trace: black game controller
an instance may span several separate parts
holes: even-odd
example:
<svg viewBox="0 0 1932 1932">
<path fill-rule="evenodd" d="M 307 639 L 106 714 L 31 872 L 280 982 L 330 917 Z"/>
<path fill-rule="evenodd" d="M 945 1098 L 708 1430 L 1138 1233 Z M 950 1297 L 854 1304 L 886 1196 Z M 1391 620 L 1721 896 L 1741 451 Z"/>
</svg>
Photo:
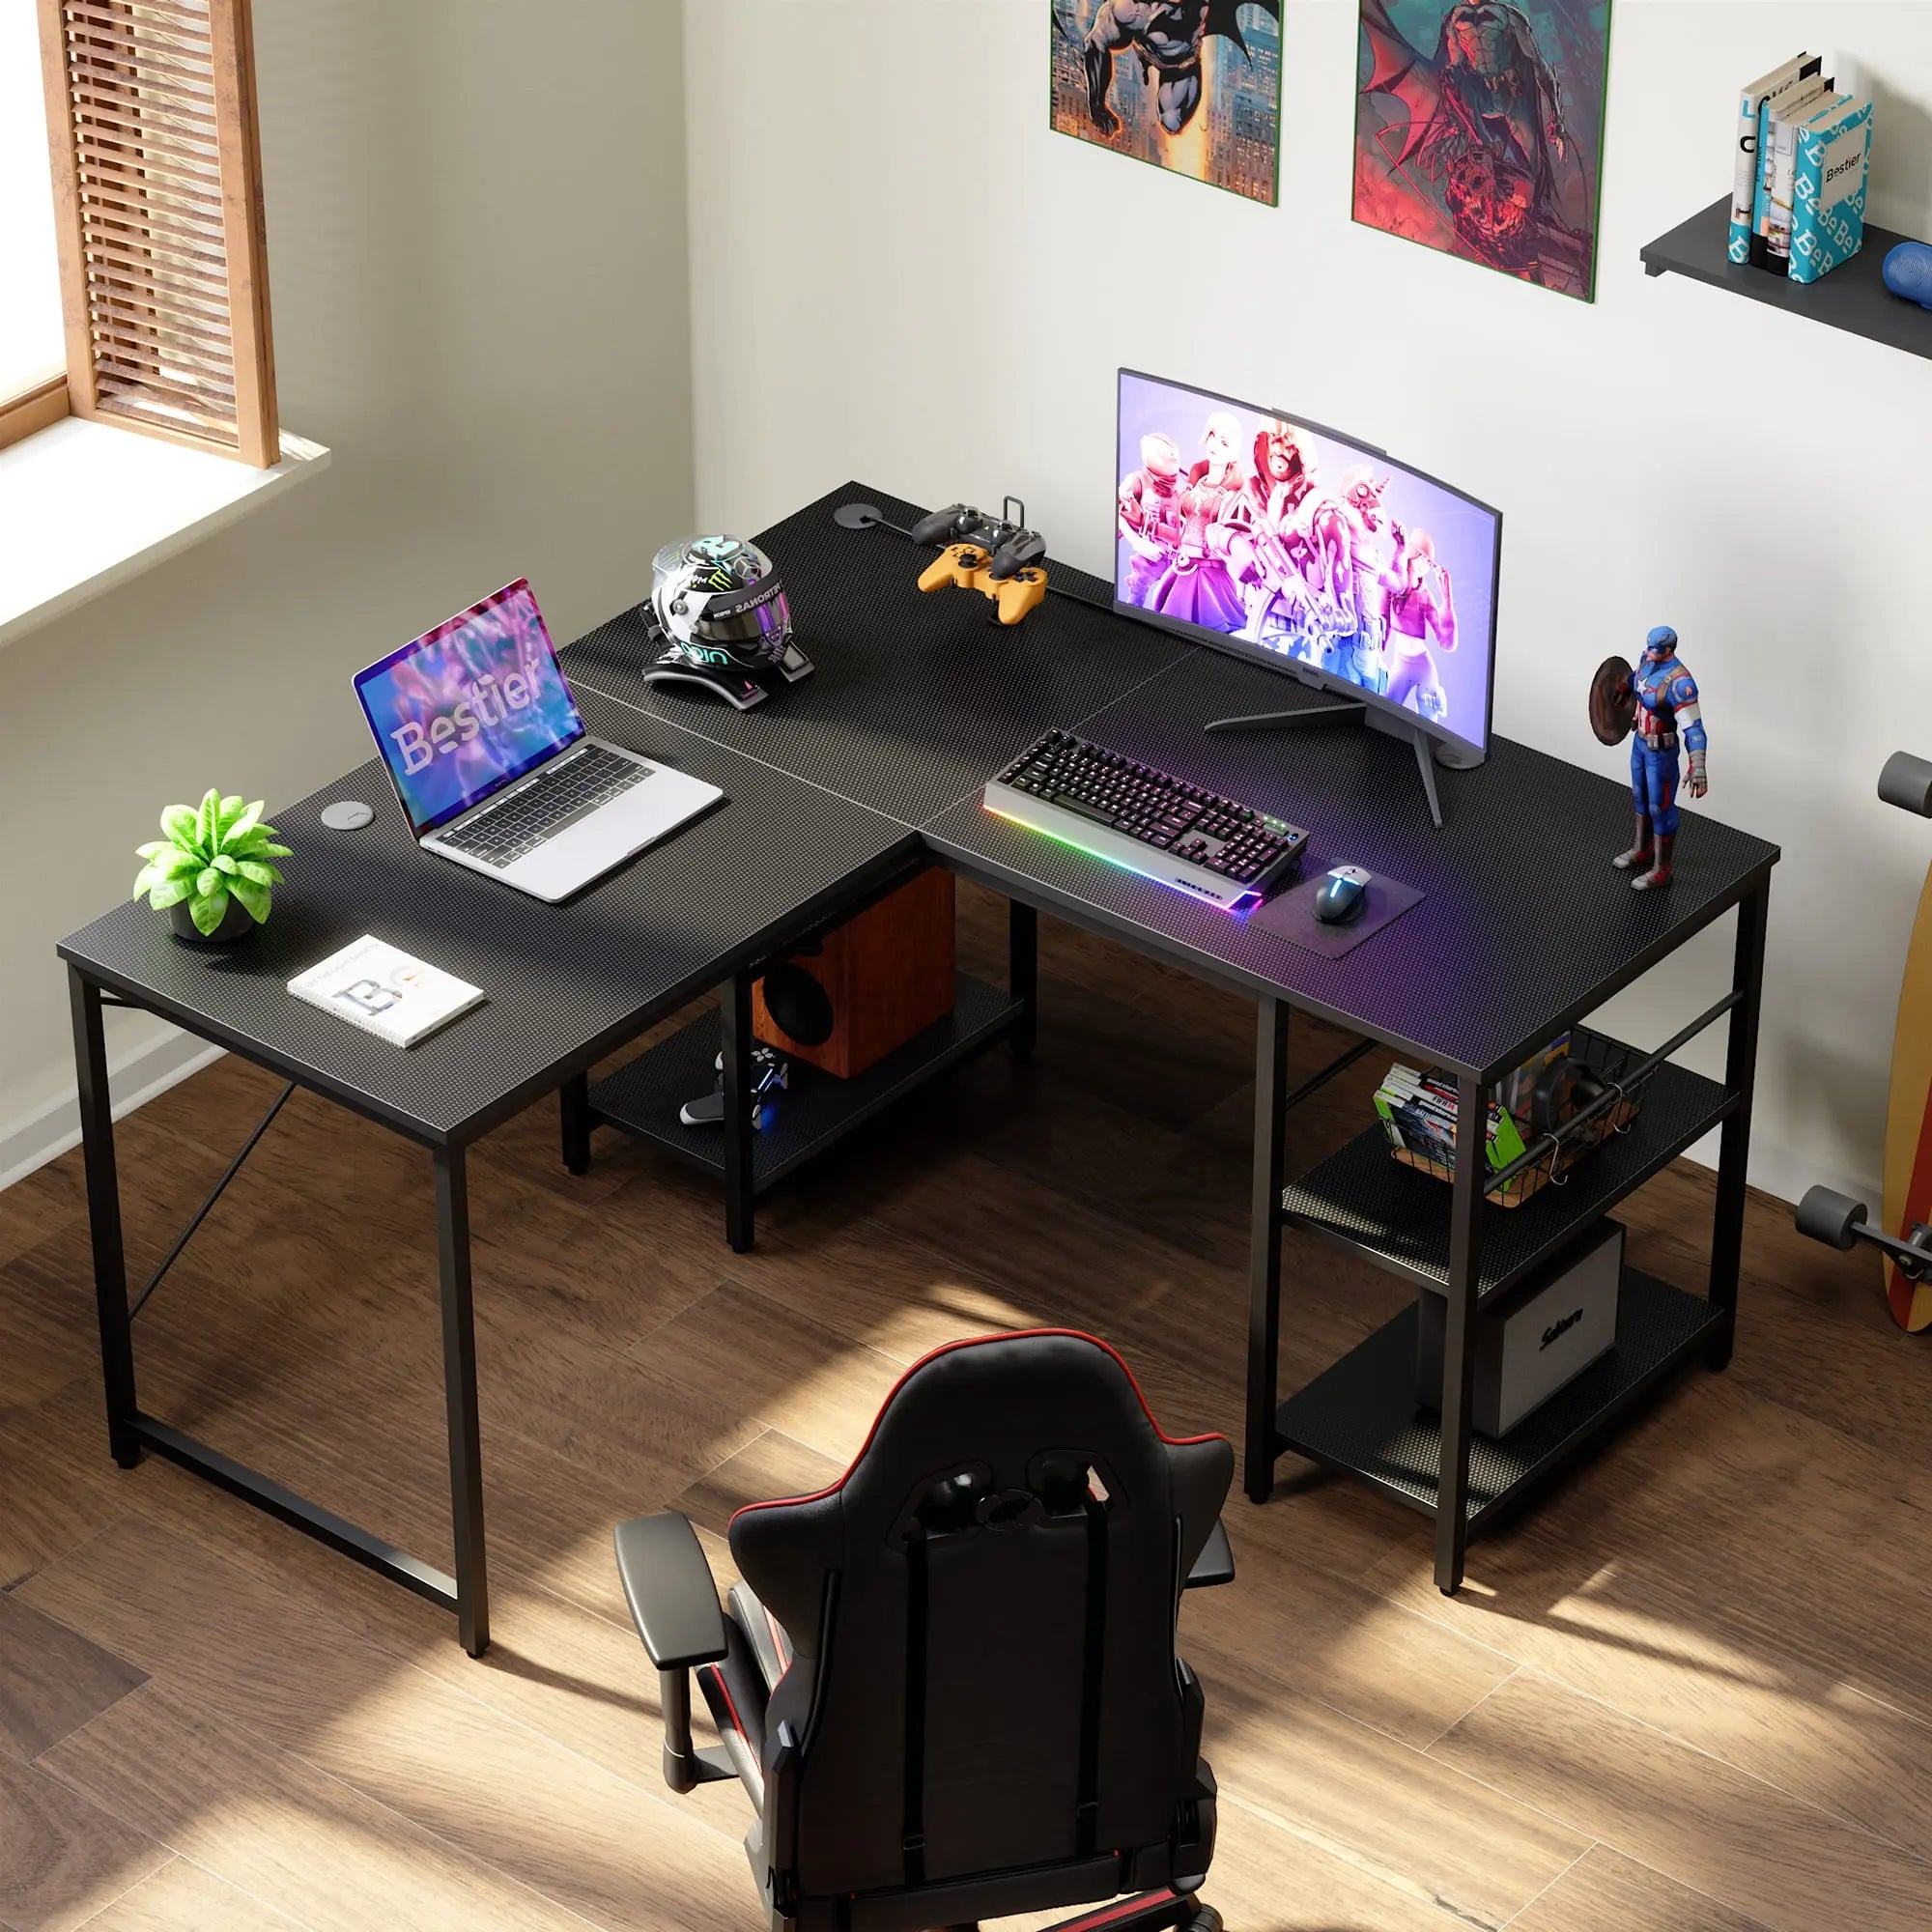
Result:
<svg viewBox="0 0 1932 1932">
<path fill-rule="evenodd" d="M 1004 499 L 1001 517 L 995 519 L 969 505 L 957 503 L 923 517 L 908 533 L 916 543 L 945 545 L 968 542 L 988 553 L 987 577 L 1002 581 L 1044 558 L 1047 547 L 1043 537 L 1025 526 L 1026 508 L 1022 500 L 1009 497 Z"/>
</svg>

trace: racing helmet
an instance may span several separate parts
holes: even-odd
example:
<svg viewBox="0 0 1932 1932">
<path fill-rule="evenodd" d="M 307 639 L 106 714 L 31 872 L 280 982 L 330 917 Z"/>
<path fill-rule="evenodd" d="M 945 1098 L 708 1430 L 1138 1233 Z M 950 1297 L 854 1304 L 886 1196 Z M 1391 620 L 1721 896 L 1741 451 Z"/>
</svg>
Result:
<svg viewBox="0 0 1932 1932">
<path fill-rule="evenodd" d="M 754 673 L 781 666 L 792 633 L 788 600 L 770 558 L 753 544 L 728 535 L 692 537 L 664 547 L 653 560 L 652 613 L 669 644 L 696 663 L 727 664 Z"/>
</svg>

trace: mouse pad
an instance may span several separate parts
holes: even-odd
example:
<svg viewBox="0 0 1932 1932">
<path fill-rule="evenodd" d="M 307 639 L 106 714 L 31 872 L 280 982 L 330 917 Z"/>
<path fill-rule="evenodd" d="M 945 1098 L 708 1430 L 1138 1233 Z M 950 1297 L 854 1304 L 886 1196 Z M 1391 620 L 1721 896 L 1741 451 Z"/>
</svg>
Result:
<svg viewBox="0 0 1932 1932">
<path fill-rule="evenodd" d="M 1330 858 L 1319 865 L 1306 866 L 1302 877 L 1247 917 L 1247 923 L 1325 957 L 1340 958 L 1424 899 L 1423 893 L 1378 872 L 1367 890 L 1368 903 L 1357 919 L 1346 924 L 1325 924 L 1317 920 L 1314 901 L 1331 867 L 1345 860 Z"/>
</svg>

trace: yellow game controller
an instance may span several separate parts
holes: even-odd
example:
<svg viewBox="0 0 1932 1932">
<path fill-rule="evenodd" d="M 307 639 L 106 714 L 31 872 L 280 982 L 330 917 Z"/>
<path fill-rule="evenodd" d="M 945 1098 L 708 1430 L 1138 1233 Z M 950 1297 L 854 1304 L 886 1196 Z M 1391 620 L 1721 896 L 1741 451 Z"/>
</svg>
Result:
<svg viewBox="0 0 1932 1932">
<path fill-rule="evenodd" d="M 1002 579 L 991 575 L 989 554 L 981 546 L 960 543 L 950 546 L 923 571 L 918 582 L 922 593 L 950 586 L 977 589 L 997 603 L 999 621 L 1008 627 L 1018 623 L 1044 600 L 1048 584 L 1047 572 L 1037 566 L 1026 566 Z"/>
</svg>

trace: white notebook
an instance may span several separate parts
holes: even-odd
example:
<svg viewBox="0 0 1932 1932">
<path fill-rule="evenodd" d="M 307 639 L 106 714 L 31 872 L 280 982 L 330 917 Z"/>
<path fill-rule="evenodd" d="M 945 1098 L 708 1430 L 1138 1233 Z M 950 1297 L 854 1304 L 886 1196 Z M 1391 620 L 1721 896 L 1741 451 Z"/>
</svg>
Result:
<svg viewBox="0 0 1932 1932">
<path fill-rule="evenodd" d="M 365 935 L 288 982 L 289 993 L 401 1047 L 410 1047 L 484 1001 L 482 990 L 371 935 Z"/>
</svg>

